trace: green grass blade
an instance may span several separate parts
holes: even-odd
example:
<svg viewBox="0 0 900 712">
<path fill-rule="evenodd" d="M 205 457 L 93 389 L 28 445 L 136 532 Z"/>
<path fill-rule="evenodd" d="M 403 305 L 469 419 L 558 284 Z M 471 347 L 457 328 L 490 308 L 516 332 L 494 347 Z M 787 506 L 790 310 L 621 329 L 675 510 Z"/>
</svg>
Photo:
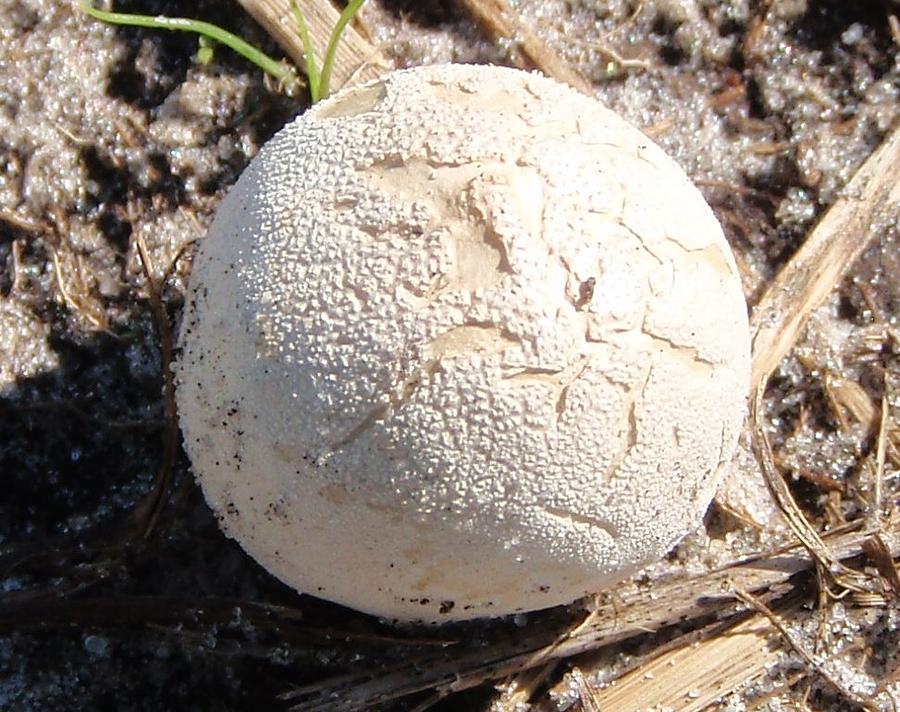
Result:
<svg viewBox="0 0 900 712">
<path fill-rule="evenodd" d="M 291 6 L 295 16 L 304 50 L 306 67 L 311 100 L 314 104 L 321 98 L 320 89 L 321 89 L 320 78 L 317 62 L 315 56 L 315 49 L 313 45 L 305 18 L 298 4 L 297 0 L 291 0 Z"/>
<path fill-rule="evenodd" d="M 363 4 L 364 0 L 351 0 L 341 14 L 331 34 L 324 59 L 322 65 L 320 80 L 320 98 L 324 98 L 328 96 L 330 89 L 330 79 L 336 53 L 339 42 L 344 30 Z"/>
</svg>

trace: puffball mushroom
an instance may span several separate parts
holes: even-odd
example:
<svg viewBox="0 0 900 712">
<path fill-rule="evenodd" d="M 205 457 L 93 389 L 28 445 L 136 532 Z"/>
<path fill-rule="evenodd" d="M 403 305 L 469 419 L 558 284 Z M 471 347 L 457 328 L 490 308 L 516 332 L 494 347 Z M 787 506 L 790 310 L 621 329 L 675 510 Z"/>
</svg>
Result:
<svg viewBox="0 0 900 712">
<path fill-rule="evenodd" d="M 735 443 L 744 410 L 750 360 L 746 310 L 733 257 L 712 212 L 681 170 L 647 137 L 592 99 L 538 75 L 497 67 L 451 65 L 409 69 L 345 91 L 313 107 L 267 142 L 224 201 L 196 257 L 181 333 L 178 402 L 187 451 L 207 499 L 225 531 L 272 574 L 296 589 L 392 620 L 442 622 L 545 608 L 597 591 L 660 557 L 700 522 Z"/>
</svg>

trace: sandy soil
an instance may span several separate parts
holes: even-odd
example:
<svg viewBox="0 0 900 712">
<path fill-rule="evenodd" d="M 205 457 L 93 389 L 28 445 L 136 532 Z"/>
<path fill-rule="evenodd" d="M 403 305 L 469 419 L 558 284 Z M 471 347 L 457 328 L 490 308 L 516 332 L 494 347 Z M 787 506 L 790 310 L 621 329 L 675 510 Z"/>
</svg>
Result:
<svg viewBox="0 0 900 712">
<path fill-rule="evenodd" d="M 305 105 L 271 93 L 259 72 L 223 49 L 209 66 L 193 62 L 197 42 L 186 36 L 108 27 L 83 18 L 68 0 L 3 0 L 0 4 L 0 479 L 0 710 L 282 709 L 278 694 L 296 685 L 402 657 L 401 632 L 387 631 L 365 617 L 294 593 L 271 578 L 218 531 L 179 454 L 167 506 L 150 536 L 140 536 L 141 515 L 159 465 L 165 433 L 159 341 L 137 243 L 143 240 L 157 275 L 166 275 L 161 292 L 169 318 L 176 322 L 193 251 L 222 195 L 263 142 Z M 515 7 L 545 40 L 594 84 L 597 96 L 654 137 L 697 182 L 720 218 L 740 264 L 751 305 L 900 114 L 900 66 L 888 19 L 897 3 L 873 1 L 622 0 L 518 0 Z M 894 429 L 898 410 L 900 275 L 897 223 L 887 224 L 831 300 L 816 312 L 804 339 L 771 383 L 766 405 L 780 464 L 808 515 L 821 526 L 835 526 L 864 514 L 869 497 L 874 415 L 886 396 Z M 373 41 L 400 66 L 439 61 L 505 62 L 508 48 L 491 41 L 450 1 L 371 0 L 362 17 Z M 653 571 L 695 570 L 784 540 L 751 459 L 745 452 L 701 530 Z M 849 654 L 838 665 L 863 693 L 897 675 L 898 614 L 889 608 L 855 612 L 844 606 L 830 613 L 836 652 L 869 646 L 864 664 Z M 126 0 L 117 9 L 204 17 L 278 53 L 233 1 Z M 797 671 L 797 657 L 788 654 L 755 687 L 725 700 L 722 709 L 738 710 Z M 595 667 L 600 680 L 654 644 L 651 636 L 636 647 L 613 651 Z M 486 687 L 445 701 L 434 709 L 484 709 L 494 693 Z M 814 679 L 807 703 L 811 709 L 847 709 L 830 687 Z M 445 635 L 485 641 L 498 626 L 515 635 L 522 619 L 488 626 L 475 623 Z M 898 463 L 888 458 L 886 498 L 896 498 Z M 761 704 L 783 710 L 802 685 Z M 797 625 L 797 636 L 815 636 L 815 621 Z M 574 702 L 563 695 L 544 707 L 566 709 Z"/>
</svg>

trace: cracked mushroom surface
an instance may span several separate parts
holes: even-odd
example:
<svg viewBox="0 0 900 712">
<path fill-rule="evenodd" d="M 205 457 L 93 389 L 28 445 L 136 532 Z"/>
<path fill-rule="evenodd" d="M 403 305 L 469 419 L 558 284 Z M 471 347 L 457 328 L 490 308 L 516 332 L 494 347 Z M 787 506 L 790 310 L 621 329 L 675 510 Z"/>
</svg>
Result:
<svg viewBox="0 0 900 712">
<path fill-rule="evenodd" d="M 226 533 L 273 574 L 298 590 L 393 620 L 443 622 L 545 608 L 597 591 L 662 556 L 701 520 L 732 451 L 743 418 L 749 366 L 747 313 L 733 257 L 712 212 L 678 166 L 645 136 L 594 100 L 540 76 L 506 68 L 445 65 L 402 71 L 370 84 L 341 92 L 288 125 L 265 146 L 223 202 L 196 259 L 182 328 L 178 399 L 185 445 L 202 488 Z"/>
</svg>

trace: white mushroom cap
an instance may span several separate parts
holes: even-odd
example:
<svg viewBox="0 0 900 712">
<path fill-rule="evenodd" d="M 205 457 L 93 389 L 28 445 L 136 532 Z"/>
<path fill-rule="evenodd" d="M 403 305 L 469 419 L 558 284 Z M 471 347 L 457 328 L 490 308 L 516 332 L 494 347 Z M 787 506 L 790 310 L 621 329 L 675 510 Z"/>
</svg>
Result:
<svg viewBox="0 0 900 712">
<path fill-rule="evenodd" d="M 178 401 L 187 450 L 207 498 L 225 530 L 268 570 L 296 589 L 390 619 L 441 622 L 544 608 L 599 590 L 660 556 L 698 525 L 734 446 L 743 415 L 749 368 L 748 323 L 734 260 L 710 209 L 680 169 L 652 141 L 595 101 L 541 76 L 503 68 L 454 65 L 411 69 L 335 95 L 287 126 L 265 146 L 224 201 L 197 256 L 182 329 Z"/>
</svg>

